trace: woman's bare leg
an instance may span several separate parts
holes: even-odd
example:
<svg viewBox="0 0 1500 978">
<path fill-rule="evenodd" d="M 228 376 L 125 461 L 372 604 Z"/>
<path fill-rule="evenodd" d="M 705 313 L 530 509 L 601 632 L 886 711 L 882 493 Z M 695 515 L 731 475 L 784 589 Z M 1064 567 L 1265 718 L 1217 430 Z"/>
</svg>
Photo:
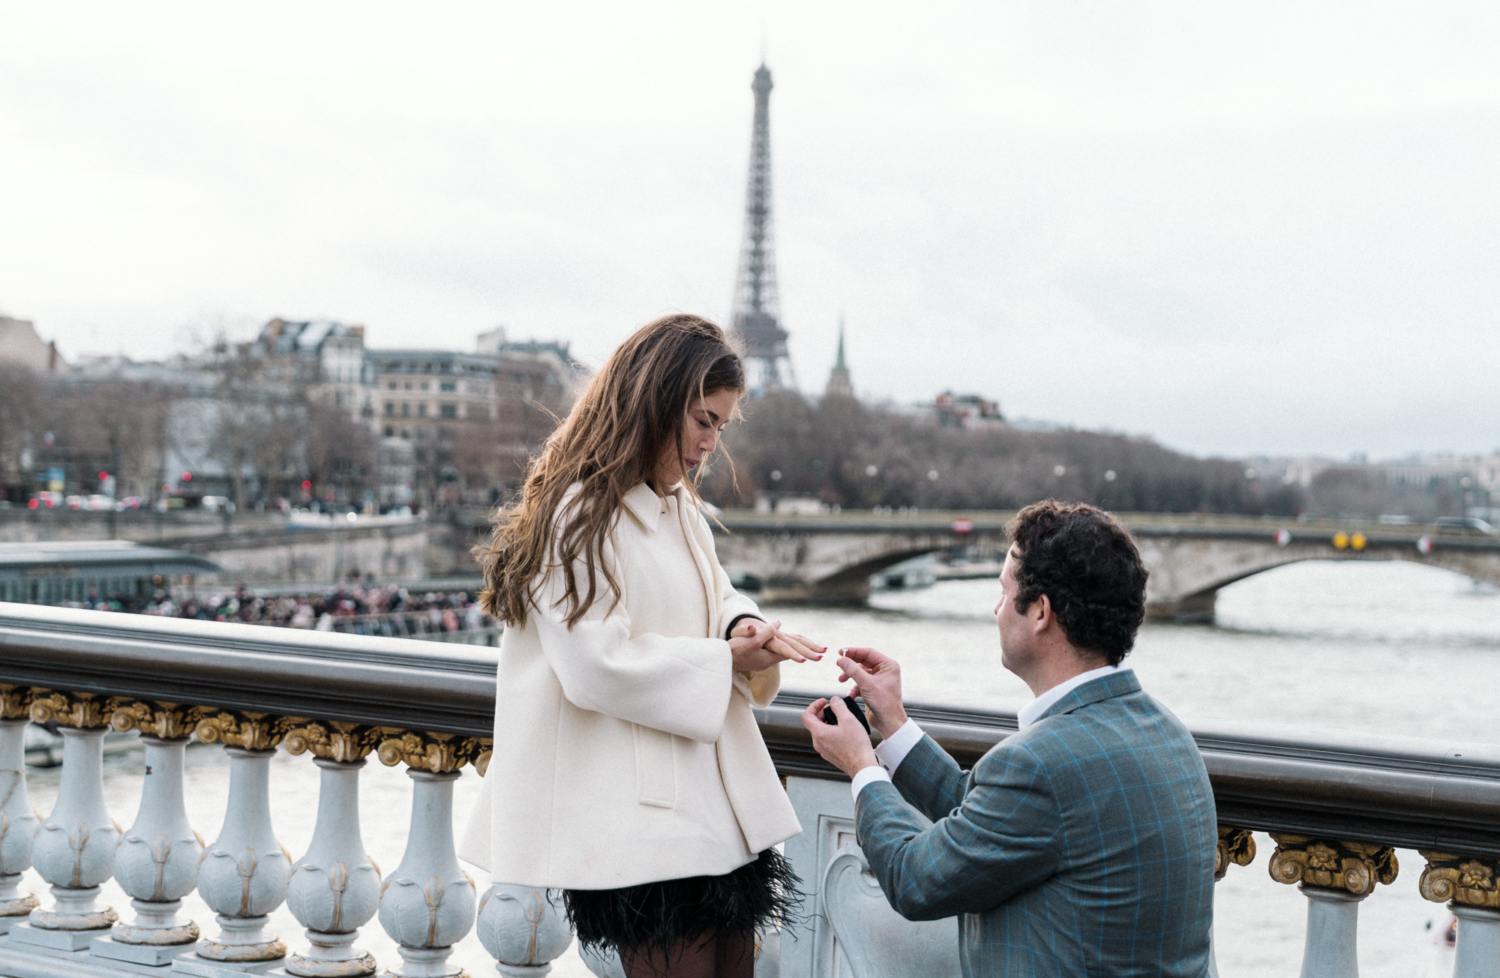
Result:
<svg viewBox="0 0 1500 978">
<path fill-rule="evenodd" d="M 651 946 L 620 949 L 621 962 L 627 978 L 716 978 L 716 955 L 717 941 L 712 933 L 696 940 L 678 942 L 664 949 Z"/>
<path fill-rule="evenodd" d="M 756 942 L 754 931 L 719 931 L 715 945 L 715 978 L 753 978 Z"/>
</svg>

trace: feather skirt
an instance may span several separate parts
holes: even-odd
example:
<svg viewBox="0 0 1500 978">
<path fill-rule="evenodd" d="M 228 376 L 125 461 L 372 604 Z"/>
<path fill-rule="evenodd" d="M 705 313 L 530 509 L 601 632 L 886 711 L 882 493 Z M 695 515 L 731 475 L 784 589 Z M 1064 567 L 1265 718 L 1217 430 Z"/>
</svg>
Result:
<svg viewBox="0 0 1500 978">
<path fill-rule="evenodd" d="M 781 852 L 767 848 L 755 860 L 723 876 L 703 876 L 657 881 L 611 890 L 565 890 L 563 894 L 567 915 L 581 946 L 604 950 L 624 948 L 669 948 L 676 943 L 716 932 L 743 932 L 796 922 L 802 899 L 800 881 Z"/>
</svg>

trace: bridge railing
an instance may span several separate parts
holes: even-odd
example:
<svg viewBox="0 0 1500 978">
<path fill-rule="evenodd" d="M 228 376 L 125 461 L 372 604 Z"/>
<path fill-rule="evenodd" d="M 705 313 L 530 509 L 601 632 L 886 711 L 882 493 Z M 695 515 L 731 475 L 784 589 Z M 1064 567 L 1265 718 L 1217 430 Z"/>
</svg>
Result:
<svg viewBox="0 0 1500 978">
<path fill-rule="evenodd" d="M 449 962 L 454 944 L 474 929 L 504 975 L 537 975 L 568 946 L 570 936 L 553 894 L 525 885 L 494 885 L 481 894 L 454 858 L 452 786 L 468 767 L 482 771 L 489 757 L 496 659 L 493 649 L 19 605 L 0 605 L 0 932 L 0 975 L 139 974 L 141 967 L 218 978 L 215 968 L 278 963 L 296 976 L 373 974 L 378 962 L 360 948 L 359 930 L 375 919 L 397 945 L 397 959 L 378 963 L 402 978 L 439 978 L 459 973 Z M 1219 814 L 1218 874 L 1252 863 L 1255 831 L 1270 832 L 1277 848 L 1265 863 L 1274 879 L 1298 885 L 1308 904 L 1304 975 L 1356 973 L 1355 929 L 1361 900 L 1399 880 L 1394 848 L 1420 849 L 1426 866 L 1406 868 L 1400 883 L 1451 907 L 1460 920 L 1456 975 L 1491 974 L 1500 946 L 1500 748 L 1338 735 L 1214 722 L 1192 726 L 1212 778 Z M 957 974 L 954 922 L 911 923 L 899 919 L 863 875 L 846 780 L 815 755 L 798 717 L 809 697 L 787 693 L 757 718 L 805 828 L 787 852 L 810 893 L 805 939 L 783 943 L 778 968 L 786 978 L 826 978 L 844 966 L 856 976 Z M 403 860 L 383 875 L 363 851 L 357 802 L 360 771 L 371 753 L 387 765 L 404 765 L 412 779 L 412 819 Z M 320 770 L 320 794 L 302 816 L 315 826 L 308 850 L 295 859 L 278 844 L 270 806 L 270 756 L 278 749 L 309 755 Z M 193 739 L 224 745 L 231 780 L 222 829 L 211 843 L 200 842 L 184 815 L 183 749 Z M 966 767 L 1016 728 L 1011 714 L 917 706 L 911 714 Z M 111 729 L 137 732 L 145 749 L 141 802 L 134 825 L 116 827 L 105 804 L 102 740 Z M 56 805 L 40 818 L 30 811 L 22 755 L 24 727 L 32 722 L 55 724 L 66 741 Z M 268 915 L 284 904 L 307 931 L 303 937 L 270 933 Z M 217 915 L 213 922 L 185 920 L 180 901 L 195 890 Z M 113 878 L 132 899 L 129 908 L 104 906 L 99 887 Z M 21 873 L 31 867 L 51 886 L 48 895 L 23 892 Z M 779 941 L 763 941 L 768 967 Z M 592 960 L 597 974 L 610 974 L 611 962 Z"/>
</svg>

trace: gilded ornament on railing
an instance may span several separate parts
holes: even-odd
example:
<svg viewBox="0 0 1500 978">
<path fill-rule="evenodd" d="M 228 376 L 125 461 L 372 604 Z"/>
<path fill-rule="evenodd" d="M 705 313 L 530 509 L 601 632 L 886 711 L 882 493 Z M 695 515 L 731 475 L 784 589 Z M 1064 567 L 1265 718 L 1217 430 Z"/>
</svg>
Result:
<svg viewBox="0 0 1500 978">
<path fill-rule="evenodd" d="M 1435 902 L 1451 901 L 1464 906 L 1493 909 L 1500 908 L 1500 889 L 1497 885 L 1497 870 L 1500 866 L 1495 860 L 1485 860 L 1439 852 L 1419 851 L 1428 862 L 1419 880 L 1419 891 L 1425 899 Z"/>
<path fill-rule="evenodd" d="M 165 740 L 179 740 L 191 737 L 200 721 L 209 710 L 203 707 L 185 706 L 167 702 L 129 700 L 119 702 L 110 718 L 110 724 L 116 731 L 125 732 L 133 730 Z"/>
<path fill-rule="evenodd" d="M 106 697 L 88 693 L 76 693 L 39 690 L 31 703 L 29 715 L 32 721 L 39 724 L 55 721 L 59 726 L 86 729 L 97 729 L 109 726 L 112 713 L 119 705 L 129 701 L 116 697 Z"/>
<path fill-rule="evenodd" d="M 306 753 L 344 763 L 360 760 L 376 748 L 380 741 L 389 735 L 379 728 L 350 722 L 328 721 L 305 721 L 287 731 L 283 743 L 286 750 L 295 755 Z"/>
<path fill-rule="evenodd" d="M 1223 879 L 1230 864 L 1248 866 L 1253 860 L 1256 854 L 1256 847 L 1251 830 L 1220 826 L 1218 830 L 1218 839 L 1215 866 L 1215 881 Z"/>
<path fill-rule="evenodd" d="M 1377 882 L 1388 885 L 1396 879 L 1400 867 L 1392 848 L 1367 843 L 1317 840 L 1302 836 L 1271 833 L 1278 846 L 1270 860 L 1269 871 L 1272 878 L 1282 883 L 1343 890 L 1357 896 L 1366 896 L 1374 890 Z"/>
<path fill-rule="evenodd" d="M 31 687 L 0 684 L 0 719 L 29 719 L 31 705 L 37 690 Z"/>
<path fill-rule="evenodd" d="M 302 718 L 282 717 L 247 711 L 217 711 L 201 719 L 194 730 L 198 739 L 205 743 L 222 742 L 227 745 L 253 750 L 272 750 L 280 743 L 289 730 L 307 723 Z"/>
<path fill-rule="evenodd" d="M 406 731 L 395 728 L 380 728 L 381 737 L 376 754 L 384 765 L 391 766 L 404 762 L 410 767 L 435 773 L 453 773 L 466 764 L 473 764 L 482 772 L 481 764 L 487 766 L 492 743 L 489 738 L 464 737 L 460 735 Z"/>
</svg>

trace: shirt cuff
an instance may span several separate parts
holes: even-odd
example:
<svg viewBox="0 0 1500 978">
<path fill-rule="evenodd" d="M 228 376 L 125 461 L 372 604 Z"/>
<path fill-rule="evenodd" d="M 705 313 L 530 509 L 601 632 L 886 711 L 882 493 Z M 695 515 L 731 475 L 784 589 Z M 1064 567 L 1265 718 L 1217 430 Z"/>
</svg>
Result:
<svg viewBox="0 0 1500 978">
<path fill-rule="evenodd" d="M 891 775 L 882 767 L 878 765 L 872 765 L 859 770 L 852 779 L 851 788 L 852 794 L 856 801 L 862 789 L 873 782 L 880 781 L 891 782 Z"/>
<path fill-rule="evenodd" d="M 877 760 L 886 771 L 893 774 L 907 755 L 925 736 L 924 732 L 911 718 L 906 723 L 888 738 L 883 739 L 874 749 Z"/>
</svg>

